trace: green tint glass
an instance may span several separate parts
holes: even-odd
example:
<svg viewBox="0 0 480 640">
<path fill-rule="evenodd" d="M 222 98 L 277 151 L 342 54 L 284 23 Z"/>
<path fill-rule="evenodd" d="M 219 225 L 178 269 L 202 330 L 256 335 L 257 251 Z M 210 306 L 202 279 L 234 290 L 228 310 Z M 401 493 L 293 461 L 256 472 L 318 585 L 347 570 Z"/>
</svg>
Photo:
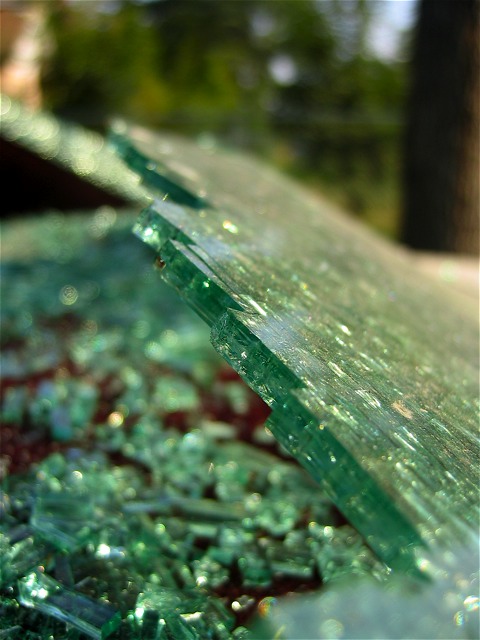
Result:
<svg viewBox="0 0 480 640">
<path fill-rule="evenodd" d="M 21 579 L 18 584 L 19 600 L 25 607 L 34 607 L 39 611 L 71 625 L 95 640 L 102 640 L 112 634 L 118 627 L 121 621 L 121 616 L 114 608 L 104 603 L 95 602 L 79 593 L 65 587 L 60 583 L 40 572 L 34 572 Z"/>
<path fill-rule="evenodd" d="M 157 136 L 138 127 L 115 126 L 111 138 L 128 165 L 141 175 L 146 185 L 164 194 L 141 214 L 134 232 L 160 255 L 164 278 L 211 326 L 211 343 L 273 410 L 267 425 L 284 447 L 321 483 L 335 503 L 386 563 L 405 568 L 411 566 L 413 546 L 458 540 L 478 526 L 478 335 L 475 305 L 414 271 L 406 253 L 382 240 L 271 169 L 239 154 L 215 151 L 209 142 L 198 146 L 168 135 Z"/>
<path fill-rule="evenodd" d="M 0 636 L 14 640 L 75 640 L 80 637 L 144 640 L 151 638 L 248 638 L 245 628 L 261 599 L 297 590 L 313 590 L 343 574 L 366 573 L 383 582 L 389 573 L 307 474 L 295 461 L 287 460 L 263 425 L 268 409 L 225 364 L 209 343 L 209 329 L 153 271 L 151 251 L 130 234 L 137 214 L 101 206 L 96 212 L 58 213 L 12 220 L 2 223 L 1 340 L 2 416 L 0 515 Z"/>
</svg>

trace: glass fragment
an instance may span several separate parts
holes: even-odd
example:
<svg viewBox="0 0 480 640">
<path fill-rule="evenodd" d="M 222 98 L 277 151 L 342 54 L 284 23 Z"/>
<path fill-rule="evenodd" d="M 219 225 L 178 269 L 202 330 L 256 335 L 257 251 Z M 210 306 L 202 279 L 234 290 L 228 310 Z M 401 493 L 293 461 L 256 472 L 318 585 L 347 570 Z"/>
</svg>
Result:
<svg viewBox="0 0 480 640">
<path fill-rule="evenodd" d="M 80 594 L 66 588 L 53 579 L 36 571 L 26 576 L 19 581 L 19 600 L 25 606 L 34 608 L 46 614 L 70 624 L 95 640 L 102 640 L 112 634 L 119 626 L 121 619 L 120 614 L 107 604 L 93 601 Z"/>
<path fill-rule="evenodd" d="M 385 242 L 287 179 L 250 158 L 195 145 L 169 135 L 157 135 L 140 128 L 120 125 L 112 131 L 112 141 L 128 165 L 140 175 L 151 190 L 163 195 L 142 213 L 135 227 L 136 234 L 159 254 L 164 265 L 162 276 L 210 326 L 213 345 L 273 410 L 267 427 L 324 488 L 338 507 L 386 563 L 399 567 L 414 567 L 412 549 L 419 544 L 451 543 L 478 526 L 479 493 L 476 469 L 478 454 L 478 337 L 476 305 L 415 271 L 404 251 Z M 192 195 L 202 193 L 205 201 L 192 207 L 165 186 L 165 177 Z"/>
</svg>

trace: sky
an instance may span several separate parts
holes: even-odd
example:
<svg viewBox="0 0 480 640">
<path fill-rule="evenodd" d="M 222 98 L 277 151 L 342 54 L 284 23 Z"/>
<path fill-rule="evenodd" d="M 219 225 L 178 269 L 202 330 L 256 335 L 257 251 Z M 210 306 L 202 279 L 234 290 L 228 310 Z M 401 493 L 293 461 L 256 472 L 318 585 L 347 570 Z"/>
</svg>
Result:
<svg viewBox="0 0 480 640">
<path fill-rule="evenodd" d="M 368 0 L 376 3 L 376 10 L 370 32 L 370 46 L 374 53 L 384 58 L 391 60 L 398 57 L 403 33 L 415 23 L 418 0 Z"/>
</svg>

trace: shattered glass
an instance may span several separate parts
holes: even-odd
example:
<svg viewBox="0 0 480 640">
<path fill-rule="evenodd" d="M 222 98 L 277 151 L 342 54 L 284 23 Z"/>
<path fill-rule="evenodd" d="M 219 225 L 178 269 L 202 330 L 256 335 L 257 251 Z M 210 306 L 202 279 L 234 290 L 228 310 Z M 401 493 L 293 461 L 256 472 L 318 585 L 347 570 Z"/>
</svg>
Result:
<svg viewBox="0 0 480 640">
<path fill-rule="evenodd" d="M 167 236 L 177 241 L 163 248 L 155 271 L 150 250 L 130 235 L 137 212 L 107 208 L 67 215 L 55 211 L 2 224 L 0 527 L 0 637 L 11 640 L 158 639 L 245 640 L 287 632 L 292 610 L 282 606 L 294 593 L 327 591 L 321 614 L 298 603 L 303 629 L 318 623 L 318 638 L 391 632 L 380 605 L 395 620 L 411 605 L 408 592 L 418 593 L 417 626 L 402 629 L 470 639 L 478 606 L 473 575 L 464 565 L 466 531 L 474 525 L 472 435 L 475 343 L 466 302 L 421 281 L 397 251 L 329 213 L 331 205 L 322 204 L 256 162 L 234 154 L 218 154 L 206 137 L 199 146 L 163 135 L 151 160 L 152 134 L 126 129 L 115 134 L 116 142 L 150 186 L 170 196 L 147 213 L 136 229 L 158 248 Z M 47 114 L 30 114 L 8 99 L 2 99 L 2 136 L 108 190 L 120 189 L 138 207 L 148 194 L 97 135 L 63 124 Z M 448 541 L 456 534 L 458 543 L 430 560 L 417 548 L 412 556 L 419 571 L 430 578 L 401 584 L 399 597 L 392 591 L 399 575 L 378 558 L 405 568 L 411 560 L 397 557 L 404 541 Z M 273 408 L 269 429 L 263 426 L 270 410 L 217 355 L 209 343 L 209 330 L 159 279 L 161 273 L 214 328 L 213 343 Z M 279 611 L 266 633 L 249 630 L 254 614 Z M 323 482 L 320 486 L 289 455 L 288 450 Z M 343 508 L 346 521 L 327 494 Z M 355 621 L 347 615 L 356 601 Z M 283 211 L 296 213 L 281 223 Z M 135 134 L 135 148 L 125 135 Z M 368 457 L 364 440 L 373 447 Z"/>
<path fill-rule="evenodd" d="M 131 236 L 136 213 L 103 207 L 96 211 L 65 215 L 55 212 L 2 224 L 1 333 L 2 416 L 0 518 L 0 635 L 11 640 L 103 638 L 112 639 L 249 638 L 245 627 L 263 598 L 311 590 L 342 575 L 374 575 L 381 583 L 389 572 L 301 467 L 285 456 L 263 424 L 269 409 L 226 365 L 210 345 L 208 329 L 165 284 L 153 268 L 150 250 Z"/>
<path fill-rule="evenodd" d="M 199 145 L 118 123 L 110 136 L 128 166 L 139 173 L 149 188 L 161 195 L 140 215 L 134 232 L 158 253 L 163 277 L 211 327 L 211 343 L 273 410 L 267 425 L 276 438 L 313 476 L 381 558 L 391 566 L 412 567 L 414 546 L 454 542 L 478 526 L 478 334 L 476 305 L 413 270 L 406 253 L 374 235 L 289 180 L 251 158 L 214 149 L 209 139 Z"/>
</svg>

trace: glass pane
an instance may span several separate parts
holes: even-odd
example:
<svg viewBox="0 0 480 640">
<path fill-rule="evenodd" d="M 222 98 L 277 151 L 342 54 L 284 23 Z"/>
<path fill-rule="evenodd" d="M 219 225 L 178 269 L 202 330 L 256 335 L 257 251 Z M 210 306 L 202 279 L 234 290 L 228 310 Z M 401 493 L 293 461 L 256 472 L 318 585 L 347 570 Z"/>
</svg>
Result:
<svg viewBox="0 0 480 640">
<path fill-rule="evenodd" d="M 115 126 L 111 138 L 129 166 L 140 174 L 148 186 L 166 195 L 142 212 L 134 231 L 160 255 L 164 278 L 212 326 L 212 344 L 273 410 L 268 425 L 272 432 L 324 488 L 349 521 L 354 524 L 384 561 L 395 566 L 409 566 L 413 545 L 457 539 L 478 525 L 478 486 L 476 468 L 478 456 L 478 337 L 475 306 L 469 299 L 449 291 L 412 269 L 408 254 L 374 235 L 278 173 L 245 156 L 213 149 L 210 141 L 198 146 L 168 135 L 157 136 L 139 127 Z"/>
</svg>

